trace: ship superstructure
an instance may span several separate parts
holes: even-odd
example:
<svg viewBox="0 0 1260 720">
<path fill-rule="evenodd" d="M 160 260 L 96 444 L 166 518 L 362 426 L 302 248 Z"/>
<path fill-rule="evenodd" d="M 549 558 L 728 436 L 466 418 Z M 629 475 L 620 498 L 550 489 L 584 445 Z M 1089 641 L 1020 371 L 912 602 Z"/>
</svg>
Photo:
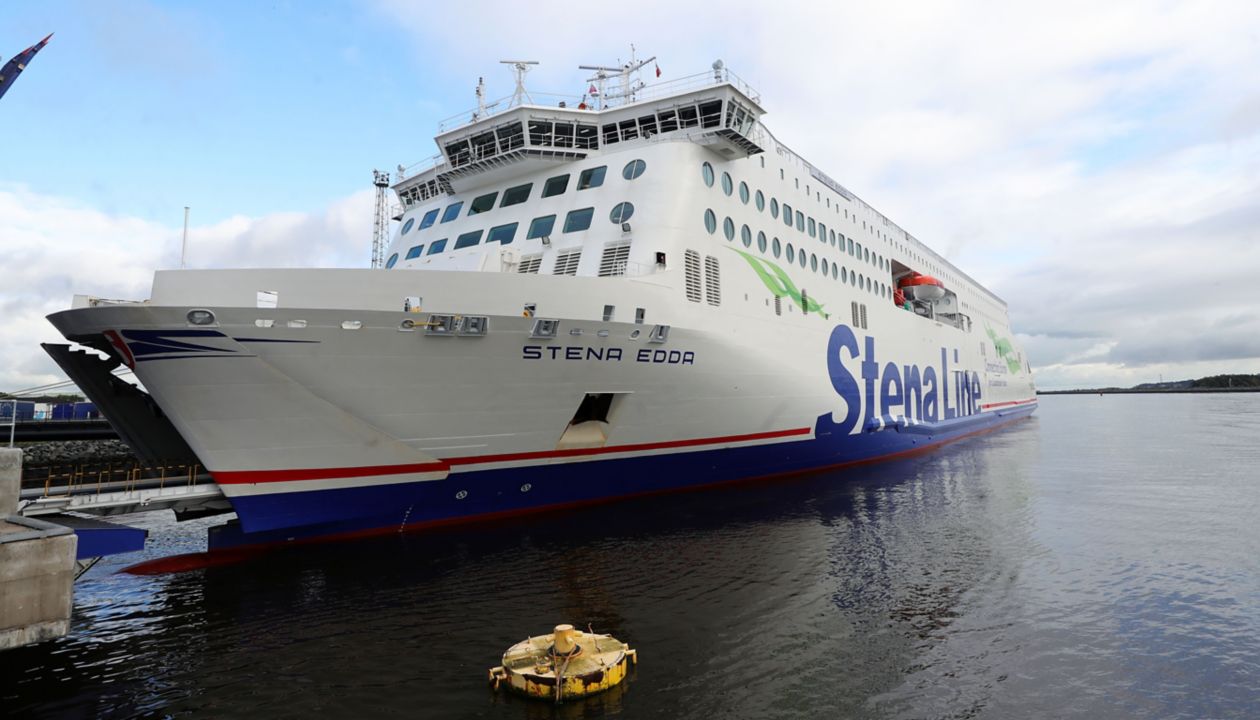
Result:
<svg viewBox="0 0 1260 720">
<path fill-rule="evenodd" d="M 213 475 L 239 516 L 239 542 L 453 521 L 849 464 L 922 449 L 1025 416 L 1037 406 L 1029 365 L 1016 346 L 1003 301 L 775 138 L 764 126 L 760 95 L 718 62 L 704 74 L 648 85 L 637 80 L 642 63 L 596 70 L 587 97 L 541 104 L 524 91 L 522 65 L 513 98 L 446 122 L 435 139 L 441 154 L 393 185 L 402 207 L 381 269 L 158 271 L 151 298 L 140 305 L 94 302 L 49 317 L 67 338 L 104 350 L 134 368 L 154 402 Z"/>
</svg>

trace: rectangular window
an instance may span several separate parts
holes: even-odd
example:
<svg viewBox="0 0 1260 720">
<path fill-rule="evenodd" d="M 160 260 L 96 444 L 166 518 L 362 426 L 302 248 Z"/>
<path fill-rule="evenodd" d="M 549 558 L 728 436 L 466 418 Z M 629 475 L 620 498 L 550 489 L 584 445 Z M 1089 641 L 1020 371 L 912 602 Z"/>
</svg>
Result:
<svg viewBox="0 0 1260 720">
<path fill-rule="evenodd" d="M 426 213 L 423 217 L 419 226 L 420 231 L 433 225 L 439 212 L 439 209 L 435 208 Z"/>
<path fill-rule="evenodd" d="M 603 322 L 609 322 L 613 320 L 615 313 L 615 305 L 605 305 L 603 311 Z"/>
<path fill-rule="evenodd" d="M 590 227 L 593 216 L 593 207 L 571 211 L 567 215 L 563 230 L 564 233 L 568 233 L 586 230 Z"/>
<path fill-rule="evenodd" d="M 443 252 L 447 243 L 447 239 L 443 238 L 434 242 L 429 245 L 429 249 L 427 255 L 434 255 Z"/>
<path fill-rule="evenodd" d="M 673 131 L 678 129 L 678 120 L 675 111 L 671 110 L 661 110 L 658 114 L 660 131 L 663 133 Z"/>
<path fill-rule="evenodd" d="M 480 241 L 484 230 L 478 230 L 472 231 L 459 235 L 453 249 L 459 249 L 477 245 Z"/>
<path fill-rule="evenodd" d="M 534 239 L 542 237 L 549 236 L 552 232 L 557 215 L 551 215 L 538 217 L 532 220 L 527 235 L 527 239 Z"/>
<path fill-rule="evenodd" d="M 442 216 L 441 223 L 446 223 L 455 220 L 458 216 L 462 208 L 463 202 L 459 201 L 454 203 L 446 208 Z"/>
<path fill-rule="evenodd" d="M 577 191 L 598 187 L 603 184 L 607 166 L 600 166 L 595 168 L 591 168 L 582 172 L 579 177 Z"/>
<path fill-rule="evenodd" d="M 797 230 L 804 232 L 805 230 L 805 223 L 804 216 L 802 212 L 798 210 L 795 215 Z"/>
<path fill-rule="evenodd" d="M 541 197 L 546 198 L 562 194 L 566 191 L 570 175 L 565 173 L 564 175 L 552 177 L 547 180 L 544 185 Z"/>
<path fill-rule="evenodd" d="M 811 237 L 816 237 L 816 232 L 817 228 L 816 221 L 812 218 L 808 218 L 808 232 Z"/>
<path fill-rule="evenodd" d="M 511 223 L 491 228 L 486 239 L 487 244 L 497 242 L 503 245 L 510 244 L 513 240 L 519 223 Z"/>
<path fill-rule="evenodd" d="M 532 183 L 526 184 L 510 188 L 504 191 L 503 198 L 499 208 L 506 207 L 526 202 L 532 189 Z"/>
<path fill-rule="evenodd" d="M 468 215 L 470 216 L 485 212 L 493 209 L 496 200 L 498 195 L 497 191 L 477 197 L 472 201 Z"/>
<path fill-rule="evenodd" d="M 578 124 L 576 127 L 576 147 L 583 149 L 598 149 L 598 130 L 596 126 L 590 125 Z"/>
<path fill-rule="evenodd" d="M 418 257 L 422 254 L 423 245 L 419 245 L 411 247 L 404 258 L 409 260 Z"/>
</svg>

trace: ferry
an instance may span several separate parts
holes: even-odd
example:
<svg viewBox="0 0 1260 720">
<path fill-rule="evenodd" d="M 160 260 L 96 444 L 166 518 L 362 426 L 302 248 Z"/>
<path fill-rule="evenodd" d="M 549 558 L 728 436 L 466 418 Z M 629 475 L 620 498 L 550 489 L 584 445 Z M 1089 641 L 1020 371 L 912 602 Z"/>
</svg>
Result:
<svg viewBox="0 0 1260 720">
<path fill-rule="evenodd" d="M 66 339 L 109 355 L 104 361 L 58 346 L 57 359 L 143 457 L 188 452 L 211 473 L 236 519 L 233 543 L 397 530 L 600 502 L 616 498 L 838 468 L 918 452 L 1027 417 L 1038 407 L 1030 364 L 1014 338 L 1004 301 L 782 142 L 766 127 L 761 95 L 718 61 L 703 73 L 664 81 L 651 58 L 612 67 L 586 66 L 593 73 L 581 97 L 536 102 L 523 83 L 532 62 L 511 62 L 518 80 L 513 96 L 488 104 L 479 85 L 477 107 L 442 124 L 435 137 L 438 155 L 392 179 L 398 205 L 377 267 L 330 269 L 189 269 L 157 271 L 148 300 L 124 302 L 76 295 L 73 308 L 48 316 Z M 109 369 L 131 367 L 146 392 L 124 404 Z"/>
</svg>

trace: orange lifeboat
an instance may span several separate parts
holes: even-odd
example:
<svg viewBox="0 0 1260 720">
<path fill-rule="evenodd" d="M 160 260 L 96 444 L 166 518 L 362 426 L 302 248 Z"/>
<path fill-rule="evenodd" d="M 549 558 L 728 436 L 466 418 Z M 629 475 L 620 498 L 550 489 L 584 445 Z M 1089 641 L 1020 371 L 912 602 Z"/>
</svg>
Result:
<svg viewBox="0 0 1260 720">
<path fill-rule="evenodd" d="M 908 299 L 919 301 L 933 301 L 944 297 L 945 291 L 943 283 L 934 277 L 917 273 L 911 273 L 898 280 L 898 287 Z"/>
</svg>

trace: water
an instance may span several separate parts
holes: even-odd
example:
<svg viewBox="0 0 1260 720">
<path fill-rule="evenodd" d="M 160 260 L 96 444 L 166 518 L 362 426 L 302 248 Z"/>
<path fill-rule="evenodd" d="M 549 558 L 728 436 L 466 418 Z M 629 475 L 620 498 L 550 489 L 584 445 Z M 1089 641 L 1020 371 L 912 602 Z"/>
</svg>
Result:
<svg viewBox="0 0 1260 720">
<path fill-rule="evenodd" d="M 482 528 L 292 549 L 225 566 L 149 578 L 114 573 L 139 557 L 110 560 L 79 581 L 71 636 L 60 641 L 0 654 L 0 714 L 15 717 L 268 717 L 701 718 L 1140 717 L 1163 718 L 1254 717 L 1260 714 L 1260 492 L 1254 468 L 1260 465 L 1260 395 L 1045 397 L 1034 419 L 917 458 L 774 483 L 647 499 Z M 484 675 L 508 645 L 564 621 L 613 633 L 639 649 L 642 662 L 622 690 L 558 708 L 490 693 Z M 149 557 L 185 551 L 200 545 L 203 525 L 179 525 L 153 517 Z"/>
</svg>

